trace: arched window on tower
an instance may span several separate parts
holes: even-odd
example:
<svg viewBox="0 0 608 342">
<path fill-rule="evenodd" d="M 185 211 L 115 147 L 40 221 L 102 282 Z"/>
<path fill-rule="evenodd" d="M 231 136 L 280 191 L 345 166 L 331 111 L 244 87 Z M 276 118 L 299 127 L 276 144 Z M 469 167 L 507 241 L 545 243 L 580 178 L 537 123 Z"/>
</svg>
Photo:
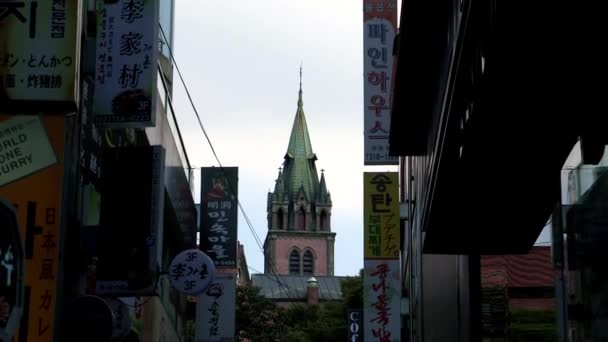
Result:
<svg viewBox="0 0 608 342">
<path fill-rule="evenodd" d="M 296 219 L 297 224 L 296 227 L 301 230 L 305 230 L 306 228 L 306 212 L 304 208 L 305 207 L 300 207 L 300 208 L 297 212 L 297 221 Z"/>
<path fill-rule="evenodd" d="M 303 275 L 314 275 L 314 256 L 311 250 L 306 250 L 303 256 Z"/>
<path fill-rule="evenodd" d="M 329 230 L 329 225 L 328 216 L 325 210 L 324 209 L 321 213 L 320 218 L 320 230 L 324 231 Z"/>
<path fill-rule="evenodd" d="M 289 274 L 292 275 L 300 275 L 300 254 L 296 249 L 292 250 L 292 251 L 289 256 Z"/>
<path fill-rule="evenodd" d="M 283 214 L 283 210 L 281 209 L 280 208 L 277 212 L 277 228 L 280 229 L 284 229 L 284 223 Z"/>
</svg>

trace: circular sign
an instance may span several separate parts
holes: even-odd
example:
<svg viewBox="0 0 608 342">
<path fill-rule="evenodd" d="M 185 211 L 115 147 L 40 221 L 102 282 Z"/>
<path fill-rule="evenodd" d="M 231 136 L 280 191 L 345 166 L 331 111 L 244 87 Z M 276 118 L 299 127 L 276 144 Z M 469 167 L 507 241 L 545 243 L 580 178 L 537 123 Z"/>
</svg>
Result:
<svg viewBox="0 0 608 342">
<path fill-rule="evenodd" d="M 180 292 L 186 294 L 195 296 L 204 292 L 213 281 L 215 274 L 215 266 L 210 257 L 203 252 L 197 249 L 189 249 L 183 251 L 176 256 L 170 264 L 169 277 L 172 285 Z"/>
<path fill-rule="evenodd" d="M 112 340 L 121 340 L 126 337 L 131 329 L 132 325 L 132 320 L 130 312 L 128 307 L 122 300 L 115 298 L 104 298 L 104 299 L 111 309 L 113 314 L 113 325 Z"/>
<path fill-rule="evenodd" d="M 99 342 L 104 341 L 109 341 L 112 336 L 114 324 L 114 319 L 112 309 L 102 298 L 92 295 L 85 295 L 77 298 L 72 304 L 69 309 L 68 329 L 67 330 L 70 340 L 82 340 Z"/>
<path fill-rule="evenodd" d="M 0 341 L 12 341 L 12 335 L 18 326 L 23 310 L 23 281 L 24 275 L 23 264 L 23 253 L 21 245 L 21 238 L 14 207 L 0 197 L 0 309 Z"/>
</svg>

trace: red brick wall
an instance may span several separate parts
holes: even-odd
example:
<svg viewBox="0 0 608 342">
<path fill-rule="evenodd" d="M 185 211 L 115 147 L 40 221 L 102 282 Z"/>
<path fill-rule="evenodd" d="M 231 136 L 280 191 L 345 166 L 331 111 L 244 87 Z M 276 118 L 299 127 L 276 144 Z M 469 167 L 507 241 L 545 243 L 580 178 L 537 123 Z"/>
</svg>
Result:
<svg viewBox="0 0 608 342">
<path fill-rule="evenodd" d="M 278 274 L 283 275 L 289 274 L 289 253 L 294 246 L 298 247 L 302 254 L 306 248 L 311 248 L 315 256 L 315 264 L 314 275 L 318 275 L 323 276 L 328 275 L 327 264 L 327 240 L 323 238 L 283 238 L 276 240 L 277 246 L 276 245 L 277 270 Z"/>
</svg>

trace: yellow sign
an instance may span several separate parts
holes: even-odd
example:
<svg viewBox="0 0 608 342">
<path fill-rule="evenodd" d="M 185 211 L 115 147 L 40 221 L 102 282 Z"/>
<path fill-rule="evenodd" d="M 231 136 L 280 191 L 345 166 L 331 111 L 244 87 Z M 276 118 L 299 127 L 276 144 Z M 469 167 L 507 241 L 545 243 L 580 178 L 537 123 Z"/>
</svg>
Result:
<svg viewBox="0 0 608 342">
<path fill-rule="evenodd" d="M 64 144 L 65 123 L 63 116 L 43 116 L 42 121 L 56 155 L 57 163 L 51 166 L 8 184 L 0 186 L 0 196 L 13 203 L 17 210 L 17 216 L 22 233 L 25 256 L 25 302 L 30 304 L 25 308 L 21 324 L 27 326 L 27 335 L 25 341 L 37 342 L 52 341 L 53 337 L 57 283 L 58 252 L 60 237 L 60 221 L 62 186 L 62 168 Z M 0 123 L 13 117 L 0 115 Z M 22 335 L 14 340 L 22 342 Z"/>
<path fill-rule="evenodd" d="M 364 172 L 364 259 L 377 258 L 398 258 L 400 250 L 400 242 L 399 189 L 398 172 Z"/>
<path fill-rule="evenodd" d="M 24 0 L 26 1 L 0 1 L 0 102 L 11 101 L 34 101 L 69 102 L 72 108 L 76 102 L 77 86 L 76 71 L 79 65 L 80 19 L 80 0 L 44 1 Z"/>
</svg>

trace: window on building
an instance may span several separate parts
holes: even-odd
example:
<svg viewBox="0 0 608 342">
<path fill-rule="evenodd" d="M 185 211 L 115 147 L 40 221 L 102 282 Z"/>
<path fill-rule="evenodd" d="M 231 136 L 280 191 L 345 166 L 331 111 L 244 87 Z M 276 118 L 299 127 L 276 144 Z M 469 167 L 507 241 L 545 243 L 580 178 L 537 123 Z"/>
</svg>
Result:
<svg viewBox="0 0 608 342">
<path fill-rule="evenodd" d="M 328 215 L 327 215 L 326 211 L 322 211 L 320 217 L 320 230 L 324 231 L 329 229 Z"/>
<path fill-rule="evenodd" d="M 284 229 L 283 211 L 282 209 L 279 209 L 277 213 L 277 228 L 280 229 Z"/>
<path fill-rule="evenodd" d="M 297 250 L 293 249 L 289 256 L 289 274 L 292 275 L 299 275 L 300 273 L 300 254 Z"/>
<path fill-rule="evenodd" d="M 301 230 L 305 230 L 306 228 L 306 212 L 304 208 L 302 207 L 301 206 L 297 213 L 297 228 Z"/>
<path fill-rule="evenodd" d="M 303 274 L 306 275 L 313 275 L 314 273 L 314 257 L 313 253 L 309 250 L 308 250 L 304 253 L 303 258 Z"/>
</svg>

